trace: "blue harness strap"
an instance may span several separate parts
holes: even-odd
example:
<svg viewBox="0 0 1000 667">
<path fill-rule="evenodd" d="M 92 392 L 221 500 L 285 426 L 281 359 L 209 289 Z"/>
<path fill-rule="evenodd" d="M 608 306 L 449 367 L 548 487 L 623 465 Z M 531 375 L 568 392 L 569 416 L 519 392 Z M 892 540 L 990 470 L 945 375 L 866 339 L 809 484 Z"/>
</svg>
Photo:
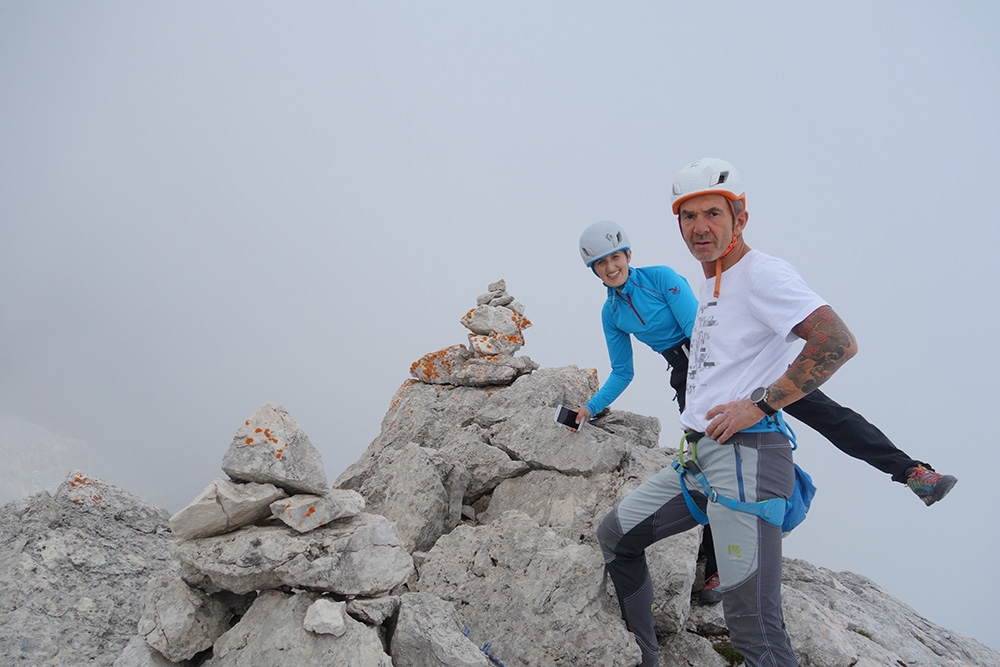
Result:
<svg viewBox="0 0 1000 667">
<path fill-rule="evenodd" d="M 788 500 L 781 498 L 774 498 L 754 503 L 736 500 L 718 493 L 710 484 L 694 460 L 684 463 L 675 460 L 672 465 L 680 476 L 682 492 L 686 504 L 693 517 L 702 525 L 707 525 L 709 521 L 706 513 L 698 507 L 690 493 L 684 479 L 685 475 L 689 475 L 698 481 L 710 502 L 716 502 L 733 510 L 756 515 L 765 521 L 775 526 L 783 526 L 785 515 L 791 504 Z"/>
<path fill-rule="evenodd" d="M 691 436 L 687 435 L 682 439 L 679 460 L 672 462 L 672 466 L 679 474 L 682 493 L 686 504 L 693 518 L 702 525 L 707 525 L 709 521 L 707 514 L 698 507 L 690 493 L 684 477 L 689 476 L 696 480 L 710 502 L 717 502 L 733 510 L 755 515 L 770 524 L 782 528 L 783 532 L 787 533 L 804 520 L 816 490 L 809 475 L 795 463 L 795 483 L 791 499 L 774 498 L 754 503 L 736 500 L 720 494 L 712 487 L 693 456 L 691 460 L 685 462 L 683 458 L 684 441 Z M 767 417 L 744 431 L 749 432 L 771 431 L 783 433 L 791 441 L 793 451 L 798 447 L 794 433 L 784 420 L 780 411 L 776 415 Z M 690 440 L 695 447 L 700 436 Z"/>
</svg>

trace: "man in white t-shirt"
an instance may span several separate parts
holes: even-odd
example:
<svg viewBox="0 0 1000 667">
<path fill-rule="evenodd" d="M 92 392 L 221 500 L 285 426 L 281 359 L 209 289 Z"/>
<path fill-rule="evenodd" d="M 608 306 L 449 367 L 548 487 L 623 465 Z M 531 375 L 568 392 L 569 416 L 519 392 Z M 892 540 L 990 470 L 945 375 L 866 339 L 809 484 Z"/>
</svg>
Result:
<svg viewBox="0 0 1000 667">
<path fill-rule="evenodd" d="M 682 237 L 695 258 L 701 262 L 706 280 L 700 287 L 699 308 L 691 339 L 686 405 L 680 421 L 687 432 L 691 456 L 716 492 L 741 503 L 753 504 L 773 498 L 789 499 L 794 485 L 794 465 L 780 410 L 819 386 L 858 351 L 854 337 L 830 306 L 809 288 L 790 264 L 750 248 L 742 236 L 748 220 L 742 183 L 736 170 L 727 161 L 711 158 L 690 163 L 677 175 L 673 187 L 673 212 L 677 214 Z M 797 665 L 783 622 L 780 593 L 782 528 L 754 514 L 709 501 L 697 484 L 688 483 L 691 498 L 712 523 L 724 608 L 733 646 L 745 656 L 748 667 Z M 664 468 L 623 499 L 603 520 L 597 532 L 626 622 L 643 651 L 642 667 L 658 665 L 658 644 L 653 629 L 652 586 L 643 551 L 653 542 L 698 525 L 682 493 L 681 476 L 672 468 Z"/>
</svg>

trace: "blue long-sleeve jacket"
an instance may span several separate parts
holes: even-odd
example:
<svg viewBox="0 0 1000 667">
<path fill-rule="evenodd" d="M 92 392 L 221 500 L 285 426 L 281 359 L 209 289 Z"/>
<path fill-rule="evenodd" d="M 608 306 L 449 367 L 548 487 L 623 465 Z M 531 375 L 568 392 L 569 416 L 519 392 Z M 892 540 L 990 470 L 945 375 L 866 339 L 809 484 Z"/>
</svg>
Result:
<svg viewBox="0 0 1000 667">
<path fill-rule="evenodd" d="M 675 346 L 691 335 L 697 310 L 697 300 L 686 279 L 667 266 L 653 266 L 640 268 L 629 267 L 629 275 L 625 284 L 619 288 L 608 288 L 608 296 L 602 310 L 602 321 L 612 369 L 611 374 L 598 393 L 594 395 L 586 405 L 592 416 L 609 406 L 627 387 L 634 377 L 632 335 L 659 354 Z"/>
</svg>

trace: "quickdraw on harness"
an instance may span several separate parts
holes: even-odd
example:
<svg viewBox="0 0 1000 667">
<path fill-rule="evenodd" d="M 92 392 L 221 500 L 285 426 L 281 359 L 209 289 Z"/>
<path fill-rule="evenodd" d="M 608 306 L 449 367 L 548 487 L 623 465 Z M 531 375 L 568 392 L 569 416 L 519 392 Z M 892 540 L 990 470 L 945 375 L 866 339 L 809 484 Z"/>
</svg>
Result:
<svg viewBox="0 0 1000 667">
<path fill-rule="evenodd" d="M 679 449 L 679 458 L 671 464 L 679 474 L 682 493 L 686 504 L 693 518 L 704 526 L 709 523 L 708 515 L 697 506 L 685 482 L 685 477 L 690 476 L 698 483 L 709 502 L 716 502 L 730 509 L 755 515 L 772 525 L 780 527 L 786 534 L 804 520 L 816 490 L 809 475 L 795 464 L 795 484 L 791 499 L 774 498 L 754 503 L 733 499 L 718 493 L 712 486 L 696 462 L 697 443 L 706 434 L 698 432 L 691 432 L 682 437 Z M 797 446 L 794 434 L 778 413 L 761 421 L 762 428 L 756 430 L 780 431 L 788 437 L 794 450 Z M 691 459 L 685 461 L 684 455 L 686 444 L 691 444 Z"/>
</svg>

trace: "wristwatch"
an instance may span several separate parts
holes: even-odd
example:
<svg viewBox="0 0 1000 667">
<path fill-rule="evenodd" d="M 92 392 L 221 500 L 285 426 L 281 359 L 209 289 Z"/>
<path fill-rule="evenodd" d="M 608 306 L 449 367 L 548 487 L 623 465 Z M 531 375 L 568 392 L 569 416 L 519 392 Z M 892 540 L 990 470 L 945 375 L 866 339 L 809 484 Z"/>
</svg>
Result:
<svg viewBox="0 0 1000 667">
<path fill-rule="evenodd" d="M 764 387 L 759 387 L 752 392 L 749 400 L 767 416 L 773 415 L 778 411 L 766 402 L 768 394 L 768 389 Z"/>
</svg>

